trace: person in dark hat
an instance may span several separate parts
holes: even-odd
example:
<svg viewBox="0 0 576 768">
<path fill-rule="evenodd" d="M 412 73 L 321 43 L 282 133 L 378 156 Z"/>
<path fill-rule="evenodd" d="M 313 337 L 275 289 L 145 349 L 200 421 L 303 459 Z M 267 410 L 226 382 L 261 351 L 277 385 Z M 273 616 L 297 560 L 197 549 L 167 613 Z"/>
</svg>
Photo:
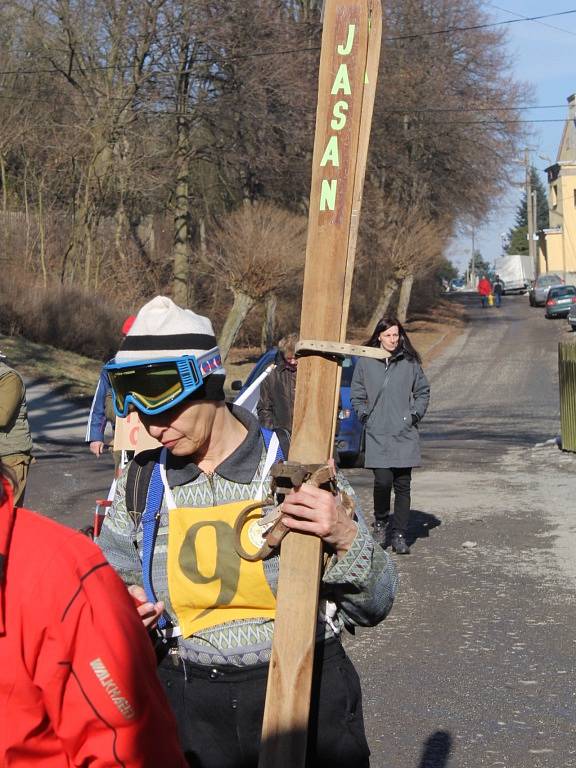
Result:
<svg viewBox="0 0 576 768">
<path fill-rule="evenodd" d="M 494 300 L 496 308 L 500 308 L 502 303 L 502 298 L 504 291 L 504 284 L 500 278 L 499 274 L 496 274 L 492 285 Z"/>
<path fill-rule="evenodd" d="M 158 296 L 141 309 L 113 362 L 107 366 L 117 415 L 124 416 L 134 407 L 150 435 L 162 443 L 162 448 L 138 454 L 119 479 L 113 504 L 96 542 L 138 600 L 143 621 L 158 630 L 159 673 L 178 721 L 181 743 L 190 765 L 196 768 L 256 768 L 275 615 L 279 559 L 277 550 L 264 561 L 243 559 L 236 550 L 234 525 L 246 505 L 269 496 L 271 467 L 279 454 L 279 436 L 261 427 L 253 415 L 241 407 L 226 404 L 224 397 L 225 371 L 210 320 Z M 353 519 L 346 514 L 340 497 L 306 484 L 286 498 L 282 507 L 283 523 L 290 529 L 321 537 L 329 560 L 322 579 L 313 690 L 315 716 L 311 723 L 309 765 L 368 767 L 369 751 L 364 731 L 359 679 L 339 640 L 344 626 L 371 626 L 383 619 L 391 608 L 396 588 L 396 571 L 390 558 L 373 540 L 356 507 Z M 262 544 L 262 529 L 255 517 L 242 530 L 242 544 L 252 555 Z M 352 495 L 352 489 L 339 477 L 339 486 Z"/>
<path fill-rule="evenodd" d="M 257 410 L 258 419 L 263 426 L 272 429 L 281 428 L 291 433 L 293 416 L 298 358 L 296 358 L 296 344 L 298 340 L 297 334 L 293 333 L 282 338 L 278 343 L 278 358 L 275 369 L 261 382 Z"/>
</svg>

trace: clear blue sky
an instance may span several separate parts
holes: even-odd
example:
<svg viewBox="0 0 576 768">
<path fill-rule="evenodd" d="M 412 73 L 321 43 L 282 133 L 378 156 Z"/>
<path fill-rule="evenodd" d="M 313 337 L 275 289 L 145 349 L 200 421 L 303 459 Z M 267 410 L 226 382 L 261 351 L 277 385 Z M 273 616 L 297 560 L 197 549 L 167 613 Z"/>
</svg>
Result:
<svg viewBox="0 0 576 768">
<path fill-rule="evenodd" d="M 550 105 L 563 105 L 554 109 L 529 109 L 522 112 L 522 120 L 564 119 L 567 114 L 567 97 L 576 91 L 576 13 L 569 15 L 535 21 L 523 21 L 507 25 L 509 50 L 514 63 L 513 68 L 517 79 L 529 84 L 533 91 L 534 107 Z M 487 262 L 491 262 L 501 254 L 501 235 L 513 225 L 516 209 L 522 194 L 521 187 L 512 187 L 509 195 L 494 210 L 490 218 L 479 228 L 475 229 L 475 245 Z M 494 0 L 494 2 L 484 2 L 483 6 L 495 21 L 514 19 L 523 16 L 536 16 L 576 9 L 576 0 Z M 555 160 L 563 128 L 563 122 L 536 123 L 528 124 L 530 133 L 528 144 L 532 149 L 532 164 L 541 171 L 552 163 L 539 157 L 543 155 Z M 465 269 L 471 254 L 471 237 L 469 228 L 457 236 L 451 245 L 447 255 L 460 270 Z M 514 176 L 514 181 L 523 182 L 524 176 L 523 167 L 519 164 Z M 546 186 L 546 175 L 541 172 L 541 178 Z"/>
</svg>

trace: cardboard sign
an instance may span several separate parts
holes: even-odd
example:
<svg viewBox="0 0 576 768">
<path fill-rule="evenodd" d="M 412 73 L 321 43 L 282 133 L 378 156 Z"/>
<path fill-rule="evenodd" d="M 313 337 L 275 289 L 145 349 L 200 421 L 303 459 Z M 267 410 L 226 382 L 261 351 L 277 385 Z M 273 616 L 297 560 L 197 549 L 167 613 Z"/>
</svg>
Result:
<svg viewBox="0 0 576 768">
<path fill-rule="evenodd" d="M 161 447 L 160 442 L 150 436 L 142 424 L 140 420 L 137 412 L 133 411 L 125 418 L 116 417 L 114 439 L 114 450 L 120 450 L 133 451 L 136 453 L 154 448 Z"/>
</svg>

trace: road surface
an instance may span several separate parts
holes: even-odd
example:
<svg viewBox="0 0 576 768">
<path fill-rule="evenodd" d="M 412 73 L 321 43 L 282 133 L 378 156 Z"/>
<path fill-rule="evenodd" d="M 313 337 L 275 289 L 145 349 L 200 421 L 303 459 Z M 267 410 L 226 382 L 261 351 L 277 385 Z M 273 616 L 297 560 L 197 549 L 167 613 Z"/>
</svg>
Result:
<svg viewBox="0 0 576 768">
<path fill-rule="evenodd" d="M 468 329 L 428 371 L 432 386 L 431 408 L 422 426 L 424 467 L 414 474 L 413 514 L 415 542 L 410 557 L 396 557 L 402 583 L 392 615 L 376 630 L 361 630 L 346 646 L 361 671 L 368 734 L 375 768 L 480 768 L 570 768 L 576 765 L 576 708 L 574 679 L 576 651 L 576 535 L 575 531 L 576 455 L 560 452 L 553 441 L 559 430 L 557 340 L 571 337 L 566 320 L 546 321 L 541 310 L 529 308 L 526 297 L 506 297 L 501 310 L 477 308 L 471 296 L 462 298 L 470 304 Z M 352 480 L 369 510 L 372 479 L 365 470 L 351 470 Z"/>
</svg>

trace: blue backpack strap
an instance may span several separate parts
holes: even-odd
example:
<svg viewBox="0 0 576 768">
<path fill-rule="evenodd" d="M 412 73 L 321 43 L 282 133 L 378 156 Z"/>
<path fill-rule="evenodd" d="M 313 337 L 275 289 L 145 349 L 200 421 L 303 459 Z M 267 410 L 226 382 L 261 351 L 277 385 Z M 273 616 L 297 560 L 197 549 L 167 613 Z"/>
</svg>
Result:
<svg viewBox="0 0 576 768">
<path fill-rule="evenodd" d="M 148 489 L 145 511 L 142 516 L 143 544 L 142 566 L 143 584 L 148 600 L 153 603 L 157 601 L 152 582 L 152 564 L 155 544 L 160 518 L 160 512 L 164 491 L 160 470 L 160 464 L 156 462 L 153 469 Z M 167 627 L 167 621 L 164 615 L 159 618 L 158 625 L 160 629 Z"/>
</svg>

